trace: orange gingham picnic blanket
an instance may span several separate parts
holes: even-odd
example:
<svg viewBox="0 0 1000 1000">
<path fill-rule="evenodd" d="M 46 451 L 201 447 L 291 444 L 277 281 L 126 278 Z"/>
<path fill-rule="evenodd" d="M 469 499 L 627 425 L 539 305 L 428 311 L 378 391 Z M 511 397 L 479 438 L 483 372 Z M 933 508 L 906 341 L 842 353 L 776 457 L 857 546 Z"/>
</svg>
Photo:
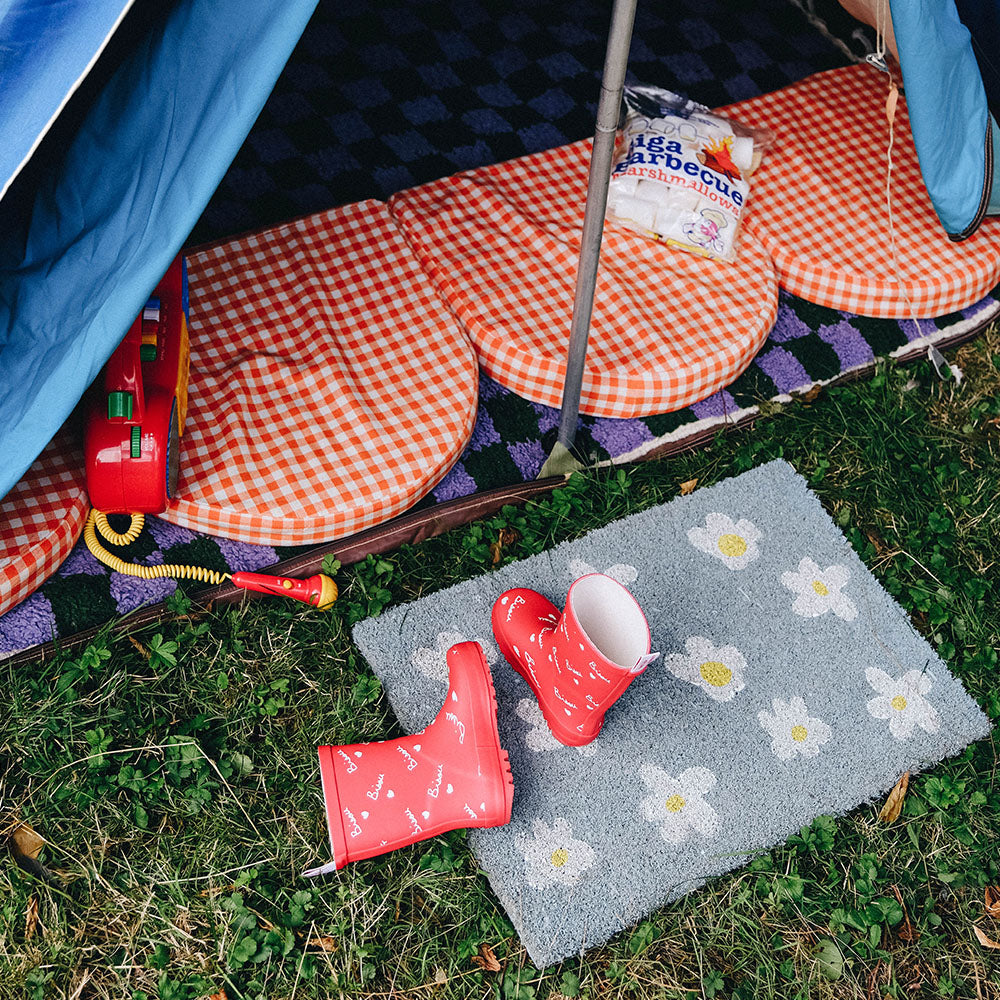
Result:
<svg viewBox="0 0 1000 1000">
<path fill-rule="evenodd" d="M 196 252 L 188 258 L 191 293 L 191 372 L 188 424 L 183 435 L 177 494 L 163 517 L 175 523 L 225 537 L 263 544 L 314 544 L 355 533 L 389 519 L 412 505 L 446 473 L 469 440 L 476 417 L 479 373 L 470 343 L 439 299 L 382 202 L 368 201 L 333 210 Z"/>
<path fill-rule="evenodd" d="M 36 460 L 15 487 L 0 500 L 0 614 L 24 600 L 63 563 L 80 536 L 90 507 L 85 487 L 82 454 L 66 432 L 61 430 Z"/>
<path fill-rule="evenodd" d="M 782 288 L 808 301 L 861 315 L 886 318 L 939 317 L 978 301 L 1000 281 L 1000 218 L 989 218 L 966 242 L 950 242 L 934 212 L 921 176 L 905 103 L 900 94 L 894 122 L 891 185 L 896 264 L 892 256 L 885 191 L 889 130 L 885 114 L 888 77 L 866 64 L 822 72 L 782 90 L 730 106 L 723 111 L 750 125 L 768 126 L 777 137 L 753 178 L 744 225 L 772 255 Z"/>
<path fill-rule="evenodd" d="M 439 291 L 465 327 L 488 374 L 509 389 L 534 402 L 558 408 L 561 402 L 592 142 L 584 141 L 493 166 L 476 169 L 405 191 L 390 198 L 390 207 Z M 627 418 L 675 410 L 702 399 L 731 382 L 748 365 L 771 329 L 777 312 L 777 281 L 768 255 L 754 237 L 744 238 L 737 263 L 711 261 L 661 245 L 624 230 L 606 225 L 582 389 L 581 412 L 597 416 Z"/>
</svg>

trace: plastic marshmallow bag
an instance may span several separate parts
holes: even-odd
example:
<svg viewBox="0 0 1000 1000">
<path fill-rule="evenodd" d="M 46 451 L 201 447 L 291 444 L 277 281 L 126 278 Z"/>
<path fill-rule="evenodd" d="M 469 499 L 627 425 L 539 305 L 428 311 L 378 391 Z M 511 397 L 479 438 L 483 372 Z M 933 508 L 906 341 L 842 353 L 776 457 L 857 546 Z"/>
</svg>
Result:
<svg viewBox="0 0 1000 1000">
<path fill-rule="evenodd" d="M 767 129 L 751 128 L 668 91 L 656 87 L 636 86 L 625 88 L 626 117 L 617 140 L 615 162 L 609 185 L 608 217 L 631 230 L 685 250 L 712 258 L 732 261 L 736 256 L 740 219 L 750 191 L 749 179 L 774 135 Z"/>
</svg>

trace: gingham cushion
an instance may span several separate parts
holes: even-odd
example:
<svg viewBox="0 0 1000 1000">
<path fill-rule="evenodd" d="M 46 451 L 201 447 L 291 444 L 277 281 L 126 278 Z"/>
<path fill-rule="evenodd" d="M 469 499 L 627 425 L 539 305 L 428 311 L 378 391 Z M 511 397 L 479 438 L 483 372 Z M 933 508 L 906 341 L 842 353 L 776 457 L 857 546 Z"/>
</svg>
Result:
<svg viewBox="0 0 1000 1000">
<path fill-rule="evenodd" d="M 84 480 L 82 454 L 71 438 L 63 431 L 56 436 L 13 489 L 0 502 L 0 614 L 24 600 L 52 574 L 67 556 L 82 533 L 89 507 Z"/>
<path fill-rule="evenodd" d="M 188 259 L 191 288 L 191 370 L 189 420 L 182 442 L 178 493 L 164 517 L 172 522 L 219 535 L 265 544 L 310 544 L 345 536 L 384 521 L 412 505 L 448 470 L 470 437 L 476 414 L 478 374 L 472 347 L 433 290 L 383 203 L 368 200 L 197 252 Z"/>
<path fill-rule="evenodd" d="M 589 140 L 472 171 L 407 190 L 390 199 L 390 207 L 434 282 L 469 333 L 485 371 L 498 382 L 531 401 L 557 407 L 561 402 L 591 148 Z M 754 238 L 746 239 L 735 264 L 706 260 L 606 225 L 581 397 L 581 412 L 604 417 L 634 417 L 683 408 L 726 385 L 747 366 L 774 323 L 777 306 L 777 283 L 768 255 Z"/>
<path fill-rule="evenodd" d="M 892 259 L 885 192 L 888 131 L 885 109 L 889 83 L 883 74 L 864 64 L 819 73 L 787 88 L 724 109 L 747 124 L 769 126 L 777 137 L 754 178 L 744 223 L 773 256 L 781 285 L 793 294 L 818 304 L 866 316 L 900 318 L 941 316 L 979 301 L 1000 279 L 1000 219 L 987 219 L 977 233 L 962 243 L 950 242 L 934 212 L 921 177 L 904 98 L 900 97 L 895 118 L 892 157 L 892 205 L 898 273 Z"/>
</svg>

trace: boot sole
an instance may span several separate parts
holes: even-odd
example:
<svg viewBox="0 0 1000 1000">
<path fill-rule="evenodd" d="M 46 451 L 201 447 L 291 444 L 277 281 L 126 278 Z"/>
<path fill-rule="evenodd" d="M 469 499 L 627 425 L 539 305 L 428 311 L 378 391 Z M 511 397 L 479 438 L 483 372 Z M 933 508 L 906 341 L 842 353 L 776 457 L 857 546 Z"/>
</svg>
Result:
<svg viewBox="0 0 1000 1000">
<path fill-rule="evenodd" d="M 507 824 L 510 820 L 512 810 L 514 791 L 514 784 L 508 752 L 501 747 L 497 722 L 498 708 L 495 689 L 488 663 L 480 646 L 479 655 L 484 680 L 489 697 L 489 709 L 488 716 L 491 724 L 492 742 L 484 746 L 477 744 L 477 751 L 493 750 L 495 754 L 496 764 L 502 780 L 504 797 L 502 818 L 488 817 L 489 821 L 480 825 L 484 827 L 501 826 Z"/>
</svg>

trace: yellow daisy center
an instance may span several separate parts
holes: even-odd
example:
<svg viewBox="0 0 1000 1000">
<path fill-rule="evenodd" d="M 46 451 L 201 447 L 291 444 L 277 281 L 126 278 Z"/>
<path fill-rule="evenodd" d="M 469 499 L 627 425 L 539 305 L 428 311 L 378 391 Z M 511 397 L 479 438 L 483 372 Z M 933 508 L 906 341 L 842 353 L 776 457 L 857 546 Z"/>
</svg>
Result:
<svg viewBox="0 0 1000 1000">
<path fill-rule="evenodd" d="M 700 675 L 705 682 L 712 686 L 721 688 L 727 685 L 731 680 L 733 675 L 731 670 L 724 663 L 717 661 L 706 661 L 701 664 L 699 668 Z"/>
<path fill-rule="evenodd" d="M 812 582 L 812 588 L 817 595 L 824 597 L 829 595 L 829 589 L 819 579 L 814 579 Z"/>
<path fill-rule="evenodd" d="M 732 533 L 728 533 L 721 536 L 718 540 L 717 545 L 720 552 L 725 556 L 732 558 L 737 558 L 743 556 L 747 550 L 747 542 L 740 536 Z"/>
<path fill-rule="evenodd" d="M 563 867 L 567 862 L 569 857 L 569 853 L 566 849 L 561 847 L 552 852 L 550 860 L 553 866 L 559 868 Z"/>
<path fill-rule="evenodd" d="M 908 703 L 906 698 L 901 695 L 897 695 L 891 699 L 891 704 L 892 708 L 898 711 L 902 711 L 906 708 Z"/>
<path fill-rule="evenodd" d="M 806 727 L 799 725 L 794 725 L 791 730 L 791 737 L 793 741 L 802 742 L 807 739 L 808 733 Z"/>
<path fill-rule="evenodd" d="M 665 801 L 665 806 L 668 811 L 672 813 L 678 812 L 686 805 L 685 800 L 681 795 L 674 793 Z"/>
</svg>

